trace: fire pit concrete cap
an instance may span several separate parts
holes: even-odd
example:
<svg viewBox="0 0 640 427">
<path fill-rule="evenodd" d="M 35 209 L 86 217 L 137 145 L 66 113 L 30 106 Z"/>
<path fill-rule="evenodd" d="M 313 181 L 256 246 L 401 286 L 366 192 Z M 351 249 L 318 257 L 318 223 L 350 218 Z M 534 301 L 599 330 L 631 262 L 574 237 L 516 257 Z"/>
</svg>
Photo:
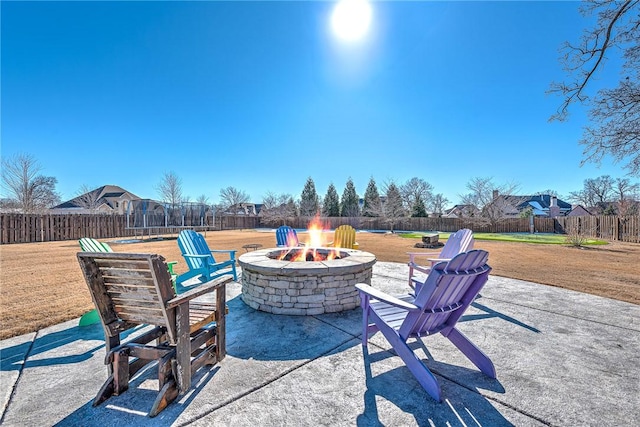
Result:
<svg viewBox="0 0 640 427">
<path fill-rule="evenodd" d="M 273 259 L 267 256 L 273 252 L 284 252 L 288 248 L 270 248 L 255 251 L 244 254 L 239 257 L 238 262 L 243 269 L 249 266 L 251 270 L 268 275 L 289 275 L 312 274 L 321 274 L 329 272 L 332 268 L 339 268 L 342 273 L 358 272 L 365 268 L 371 267 L 376 261 L 375 255 L 371 253 L 357 250 L 339 248 L 339 252 L 349 255 L 343 258 L 323 261 L 288 261 Z M 326 250 L 333 250 L 336 248 L 316 248 Z"/>
</svg>

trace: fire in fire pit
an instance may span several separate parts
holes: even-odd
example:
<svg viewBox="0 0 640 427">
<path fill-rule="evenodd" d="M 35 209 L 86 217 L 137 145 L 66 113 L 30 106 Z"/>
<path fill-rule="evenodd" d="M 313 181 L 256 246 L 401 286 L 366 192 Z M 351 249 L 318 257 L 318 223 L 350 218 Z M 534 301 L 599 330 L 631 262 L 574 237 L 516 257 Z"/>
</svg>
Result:
<svg viewBox="0 0 640 427">
<path fill-rule="evenodd" d="M 325 248 L 315 248 L 305 247 L 303 248 L 291 248 L 287 250 L 272 252 L 268 254 L 268 258 L 285 261 L 324 261 L 337 259 L 341 259 L 349 255 L 344 252 L 339 252 L 338 250 Z"/>
<path fill-rule="evenodd" d="M 308 232 L 309 238 L 304 247 L 299 247 L 293 246 L 288 250 L 280 252 L 274 252 L 268 255 L 270 258 L 278 260 L 299 262 L 324 261 L 344 258 L 349 255 L 344 252 L 340 252 L 338 247 L 334 249 L 328 248 L 323 248 L 327 245 L 324 239 L 323 231 L 324 227 L 319 216 L 315 216 L 308 226 Z"/>
</svg>

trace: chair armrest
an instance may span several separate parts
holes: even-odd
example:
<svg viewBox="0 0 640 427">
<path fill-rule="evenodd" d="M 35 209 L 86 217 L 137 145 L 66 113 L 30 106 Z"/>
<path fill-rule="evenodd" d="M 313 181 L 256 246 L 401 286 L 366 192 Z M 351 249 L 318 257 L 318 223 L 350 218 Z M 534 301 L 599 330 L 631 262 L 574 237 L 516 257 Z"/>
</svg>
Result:
<svg viewBox="0 0 640 427">
<path fill-rule="evenodd" d="M 233 253 L 238 252 L 235 250 L 210 250 L 211 253 Z"/>
<path fill-rule="evenodd" d="M 171 262 L 167 262 L 168 270 L 171 275 L 175 275 L 174 268 L 174 267 L 177 263 L 177 261 L 169 261 Z"/>
<path fill-rule="evenodd" d="M 418 256 L 436 256 L 440 254 L 440 252 L 407 252 L 407 255 L 409 255 L 411 261 L 412 260 Z"/>
<path fill-rule="evenodd" d="M 423 273 L 428 274 L 431 272 L 431 266 L 425 267 L 414 264 L 416 263 L 410 262 L 408 265 L 415 270 L 419 271 Z"/>
<path fill-rule="evenodd" d="M 175 297 L 167 302 L 167 308 L 173 308 L 181 304 L 190 300 L 198 297 L 215 290 L 229 282 L 232 281 L 232 277 L 221 277 L 212 281 L 205 283 L 194 288 L 180 295 Z"/>
<path fill-rule="evenodd" d="M 209 258 L 210 256 L 211 255 L 190 254 L 183 254 L 183 257 L 188 258 Z"/>
<path fill-rule="evenodd" d="M 375 299 L 400 308 L 411 311 L 412 310 L 418 310 L 419 308 L 413 304 L 408 303 L 374 288 L 366 284 L 362 283 L 355 284 L 355 286 L 359 291 L 366 294 Z"/>
</svg>

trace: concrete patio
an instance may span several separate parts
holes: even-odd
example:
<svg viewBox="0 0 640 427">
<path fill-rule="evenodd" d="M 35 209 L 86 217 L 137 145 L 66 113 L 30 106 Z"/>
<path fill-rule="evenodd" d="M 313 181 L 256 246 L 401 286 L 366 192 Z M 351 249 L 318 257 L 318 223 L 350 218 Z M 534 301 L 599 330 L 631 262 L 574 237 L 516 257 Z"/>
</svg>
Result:
<svg viewBox="0 0 640 427">
<path fill-rule="evenodd" d="M 414 346 L 441 383 L 444 401 L 440 404 L 430 399 L 380 333 L 373 338 L 366 355 L 361 346 L 361 310 L 305 317 L 273 315 L 252 310 L 241 301 L 239 283 L 228 284 L 227 357 L 212 370 L 204 369 L 196 374 L 194 388 L 153 419 L 146 416 L 156 394 L 153 369 L 143 373 L 126 393 L 112 398 L 95 408 L 90 404 L 106 377 L 103 336 L 100 324 L 81 328 L 75 320 L 1 342 L 0 396 L 3 412 L 0 424 L 11 426 L 163 426 L 172 425 L 273 426 L 347 426 L 474 425 L 495 426 L 605 426 L 640 425 L 640 306 L 533 283 L 492 276 L 481 294 L 458 327 L 493 360 L 499 377 L 495 380 L 485 377 L 452 345 L 440 335 L 423 339 L 426 348 L 418 343 Z M 406 293 L 407 265 L 380 262 L 374 266 L 373 286 L 391 293 Z"/>
</svg>

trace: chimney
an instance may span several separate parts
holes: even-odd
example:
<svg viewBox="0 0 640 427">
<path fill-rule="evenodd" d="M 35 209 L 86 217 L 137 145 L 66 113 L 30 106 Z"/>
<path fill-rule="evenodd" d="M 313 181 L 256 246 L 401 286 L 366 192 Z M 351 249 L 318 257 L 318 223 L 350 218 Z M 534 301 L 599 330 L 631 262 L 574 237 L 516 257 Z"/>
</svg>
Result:
<svg viewBox="0 0 640 427">
<path fill-rule="evenodd" d="M 497 199 L 499 194 L 499 190 L 493 190 L 493 200 Z"/>
<path fill-rule="evenodd" d="M 557 197 L 555 196 L 550 196 L 550 205 L 548 214 L 550 218 L 555 218 L 559 216 L 560 216 L 560 209 L 558 206 L 557 201 Z"/>
</svg>

